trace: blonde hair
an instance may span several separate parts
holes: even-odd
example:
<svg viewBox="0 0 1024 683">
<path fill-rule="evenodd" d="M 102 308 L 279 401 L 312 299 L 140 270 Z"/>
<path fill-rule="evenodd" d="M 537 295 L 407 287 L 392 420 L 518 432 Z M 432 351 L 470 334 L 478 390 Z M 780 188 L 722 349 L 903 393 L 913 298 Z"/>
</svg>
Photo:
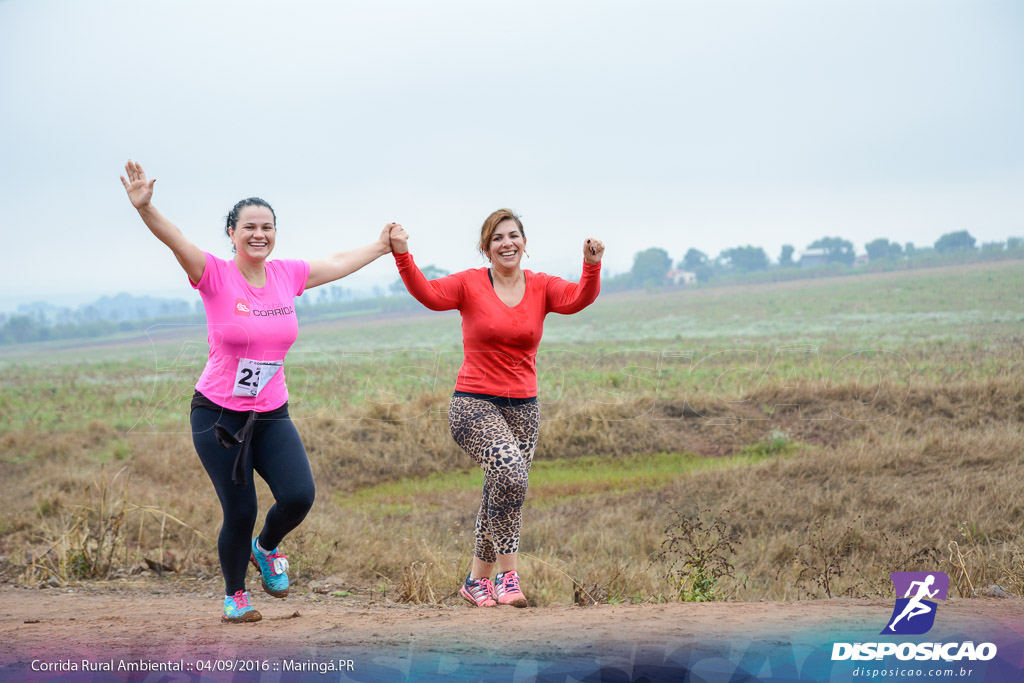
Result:
<svg viewBox="0 0 1024 683">
<path fill-rule="evenodd" d="M 480 240 L 478 247 L 482 254 L 487 255 L 487 248 L 493 234 L 500 223 L 505 220 L 513 220 L 516 224 L 522 236 L 525 238 L 525 232 L 519 216 L 509 209 L 503 208 L 492 212 L 485 220 L 482 226 Z"/>
</svg>

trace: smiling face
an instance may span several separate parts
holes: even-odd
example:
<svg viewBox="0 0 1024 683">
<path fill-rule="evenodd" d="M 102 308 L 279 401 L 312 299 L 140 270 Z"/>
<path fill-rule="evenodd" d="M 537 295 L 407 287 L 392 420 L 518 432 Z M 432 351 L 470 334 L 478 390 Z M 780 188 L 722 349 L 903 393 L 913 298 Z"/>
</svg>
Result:
<svg viewBox="0 0 1024 683">
<path fill-rule="evenodd" d="M 525 249 L 526 239 L 517 222 L 511 219 L 506 219 L 497 224 L 489 239 L 486 254 L 493 265 L 499 266 L 506 270 L 514 269 L 518 267 Z"/>
<path fill-rule="evenodd" d="M 273 249 L 275 243 L 276 231 L 273 212 L 270 208 L 263 206 L 243 206 L 239 212 L 236 226 L 229 231 L 231 241 L 238 255 L 254 260 L 261 260 L 267 258 Z"/>
</svg>

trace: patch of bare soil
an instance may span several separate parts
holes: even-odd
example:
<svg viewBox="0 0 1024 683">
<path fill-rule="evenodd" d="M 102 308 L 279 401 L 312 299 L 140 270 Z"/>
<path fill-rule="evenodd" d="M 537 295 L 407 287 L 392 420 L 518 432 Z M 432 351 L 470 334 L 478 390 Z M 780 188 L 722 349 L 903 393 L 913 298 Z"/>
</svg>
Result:
<svg viewBox="0 0 1024 683">
<path fill-rule="evenodd" d="M 217 588 L 213 582 L 146 580 L 43 590 L 0 586 L 0 680 L 19 680 L 22 673 L 31 679 L 40 663 L 94 661 L 182 661 L 197 678 L 196 666 L 245 666 L 238 661 L 253 661 L 267 668 L 253 680 L 283 680 L 269 674 L 351 660 L 351 671 L 325 680 L 408 680 L 415 671 L 429 671 L 425 680 L 531 679 L 543 672 L 599 670 L 628 667 L 625 680 L 633 680 L 633 666 L 643 664 L 669 676 L 718 662 L 721 667 L 749 658 L 751 652 L 785 651 L 789 656 L 812 649 L 829 650 L 833 641 L 874 640 L 894 608 L 891 600 L 829 600 L 794 602 L 556 606 L 528 609 L 413 606 L 360 597 L 298 593 L 280 601 L 258 593 L 254 601 L 264 620 L 253 624 L 221 624 Z M 1017 599 L 950 600 L 942 604 L 929 640 L 992 640 L 1020 652 L 1024 643 L 1024 601 Z"/>
</svg>

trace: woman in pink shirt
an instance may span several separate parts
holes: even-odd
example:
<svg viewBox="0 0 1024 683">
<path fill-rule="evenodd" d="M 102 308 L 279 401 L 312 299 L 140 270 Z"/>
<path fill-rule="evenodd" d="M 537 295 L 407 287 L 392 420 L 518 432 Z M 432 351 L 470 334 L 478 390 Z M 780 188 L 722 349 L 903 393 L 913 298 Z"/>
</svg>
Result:
<svg viewBox="0 0 1024 683">
<path fill-rule="evenodd" d="M 528 484 L 528 475 L 539 434 L 539 414 L 535 360 L 547 313 L 573 314 L 594 302 L 600 290 L 600 263 L 605 247 L 599 239 L 585 239 L 583 271 L 579 284 L 520 268 L 527 243 L 521 219 L 508 209 L 499 209 L 484 220 L 478 249 L 490 262 L 490 267 L 467 270 L 428 282 L 408 252 L 406 231 L 399 225 L 393 227 L 390 234 L 395 260 L 407 289 L 419 301 L 432 310 L 458 309 L 462 316 L 464 356 L 449 409 L 449 427 L 454 439 L 485 471 L 485 481 L 475 529 L 476 542 L 471 570 L 459 592 L 474 606 L 491 607 L 500 604 L 525 607 L 528 603 L 520 588 L 517 570 L 517 557 L 523 505 Z"/>
<path fill-rule="evenodd" d="M 276 549 L 284 536 L 300 524 L 312 506 L 315 490 L 309 462 L 301 440 L 289 416 L 283 362 L 298 333 L 294 299 L 307 289 L 343 278 L 390 251 L 389 224 L 373 244 L 313 261 L 268 259 L 276 243 L 276 215 L 268 203 L 256 196 L 237 202 L 227 217 L 225 231 L 232 244 L 235 256 L 229 262 L 197 248 L 151 204 L 154 185 L 137 162 L 128 161 L 121 179 L 130 200 L 151 232 L 169 247 L 203 300 L 208 323 L 209 357 L 194 394 L 190 418 L 195 448 L 214 485 L 222 507 L 223 523 L 218 539 L 218 552 L 226 586 L 222 618 L 229 622 L 258 621 L 262 617 L 252 606 L 244 581 L 249 562 L 257 567 L 264 590 L 275 597 L 285 597 L 289 587 L 287 558 Z M 254 470 L 266 481 L 276 499 L 259 534 L 252 539 L 258 508 L 253 475 Z"/>
</svg>

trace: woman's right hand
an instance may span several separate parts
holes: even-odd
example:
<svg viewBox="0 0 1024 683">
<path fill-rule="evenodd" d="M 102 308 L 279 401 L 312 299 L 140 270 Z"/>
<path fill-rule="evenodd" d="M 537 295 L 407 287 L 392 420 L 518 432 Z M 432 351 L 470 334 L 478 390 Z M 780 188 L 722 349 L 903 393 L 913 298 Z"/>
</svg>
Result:
<svg viewBox="0 0 1024 683">
<path fill-rule="evenodd" d="M 136 162 L 130 160 L 125 164 L 125 169 L 128 179 L 127 181 L 125 176 L 121 176 L 121 181 L 125 188 L 131 202 L 136 209 L 140 209 L 149 204 L 152 198 L 155 179 L 147 181 L 145 173 L 140 165 Z"/>
<path fill-rule="evenodd" d="M 408 234 L 400 224 L 395 224 L 391 227 L 390 236 L 391 249 L 395 253 L 404 253 L 408 252 Z"/>
<path fill-rule="evenodd" d="M 162 215 L 151 203 L 155 179 L 147 181 L 145 173 L 138 163 L 128 160 L 125 169 L 128 179 L 121 175 L 121 180 L 132 204 L 138 211 L 143 221 L 153 234 L 171 250 L 193 284 L 198 285 L 205 271 L 206 254 L 186 238 L 179 228 Z"/>
</svg>

